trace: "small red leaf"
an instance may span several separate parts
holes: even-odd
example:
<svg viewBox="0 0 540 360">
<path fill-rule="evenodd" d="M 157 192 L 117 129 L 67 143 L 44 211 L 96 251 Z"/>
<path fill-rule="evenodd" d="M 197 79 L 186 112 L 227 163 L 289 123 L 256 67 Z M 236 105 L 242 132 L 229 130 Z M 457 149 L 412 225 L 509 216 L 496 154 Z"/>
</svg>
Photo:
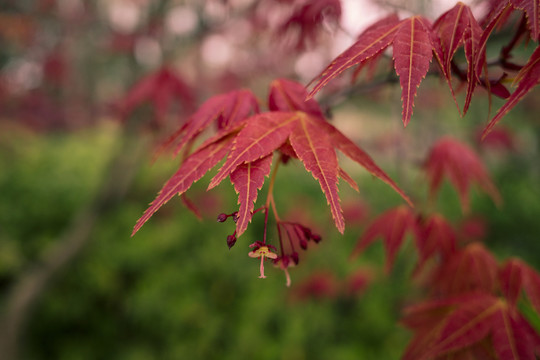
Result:
<svg viewBox="0 0 540 360">
<path fill-rule="evenodd" d="M 462 208 L 466 213 L 469 209 L 469 189 L 472 182 L 477 182 L 483 190 L 487 192 L 497 204 L 501 202 L 500 196 L 478 156 L 466 145 L 456 140 L 449 137 L 443 137 L 432 147 L 424 167 L 430 180 L 430 193 L 433 198 L 442 184 L 443 177 L 447 176 L 452 184 L 458 191 L 460 197 Z"/>
<path fill-rule="evenodd" d="M 308 42 L 314 42 L 317 37 L 317 32 L 322 25 L 326 23 L 333 22 L 338 23 L 340 19 L 342 10 L 340 0 L 312 0 L 305 2 L 301 2 L 301 4 L 285 22 L 280 27 L 277 34 L 281 37 L 292 30 L 299 30 L 299 34 L 295 47 L 298 51 L 305 48 Z"/>
<path fill-rule="evenodd" d="M 402 95 L 401 97 L 403 105 L 402 118 L 404 126 L 408 124 L 412 115 L 414 100 L 418 86 L 427 73 L 432 57 L 432 48 L 430 34 L 430 27 L 426 20 L 420 17 L 413 17 L 403 20 L 396 32 L 393 44 L 394 49 L 393 54 L 395 70 L 400 79 L 400 83 L 402 90 Z"/>
<path fill-rule="evenodd" d="M 464 45 L 466 59 L 468 64 L 467 77 L 467 92 L 465 102 L 463 109 L 463 115 L 467 112 L 477 81 L 475 70 L 475 61 L 482 30 L 468 6 L 459 1 L 452 9 L 440 16 L 434 24 L 434 28 L 438 30 L 439 38 L 440 38 L 443 55 L 442 63 L 443 71 L 455 101 L 457 103 L 451 81 L 451 70 L 452 60 L 457 50 L 460 46 Z"/>
<path fill-rule="evenodd" d="M 238 219 L 236 225 L 236 236 L 239 237 L 246 229 L 251 220 L 254 204 L 257 198 L 257 194 L 263 185 L 265 176 L 269 175 L 272 161 L 272 153 L 262 158 L 239 166 L 230 174 L 231 181 L 234 185 L 235 189 L 239 196 L 237 201 L 240 206 L 238 213 Z"/>
<path fill-rule="evenodd" d="M 186 208 L 196 216 L 198 220 L 202 220 L 202 216 L 200 211 L 191 200 L 187 197 L 185 193 L 184 193 L 180 195 L 182 202 Z"/>
<path fill-rule="evenodd" d="M 124 98 L 119 101 L 117 105 L 121 113 L 122 118 L 128 116 L 132 111 L 143 103 L 148 101 L 152 103 L 154 107 L 155 117 L 156 122 L 161 125 L 167 110 L 173 100 L 179 99 L 186 110 L 190 110 L 193 108 L 194 100 L 193 90 L 177 75 L 173 71 L 167 67 L 161 67 L 157 72 L 147 75 L 131 88 Z"/>
<path fill-rule="evenodd" d="M 318 103 L 313 99 L 305 100 L 308 94 L 304 86 L 296 82 L 285 79 L 277 79 L 271 82 L 268 102 L 270 111 L 302 111 L 313 116 L 324 117 L 323 113 Z"/>
<path fill-rule="evenodd" d="M 298 116 L 298 121 L 294 123 L 290 137 L 291 144 L 299 158 L 303 163 L 305 167 L 318 181 L 330 207 L 337 229 L 343 234 L 345 225 L 339 198 L 337 185 L 338 181 L 338 163 L 335 151 L 326 133 L 322 131 L 318 123 L 324 122 L 320 120 L 316 123 L 313 122 L 317 118 L 310 119 L 306 114 Z"/>
<path fill-rule="evenodd" d="M 450 224 L 439 214 L 433 214 L 433 215 L 421 222 L 417 225 L 416 244 L 420 255 L 416 271 L 417 273 L 421 269 L 428 258 L 435 254 L 439 254 L 443 258 L 447 258 L 456 251 L 456 236 L 454 231 Z"/>
<path fill-rule="evenodd" d="M 386 254 L 386 263 L 385 267 L 386 271 L 390 270 L 393 264 L 396 254 L 404 240 L 406 232 L 415 230 L 416 223 L 414 215 L 407 206 L 399 206 L 399 207 L 389 210 L 381 215 L 366 229 L 364 233 L 359 239 L 350 257 L 355 257 L 376 240 L 379 236 L 383 238 Z"/>
</svg>

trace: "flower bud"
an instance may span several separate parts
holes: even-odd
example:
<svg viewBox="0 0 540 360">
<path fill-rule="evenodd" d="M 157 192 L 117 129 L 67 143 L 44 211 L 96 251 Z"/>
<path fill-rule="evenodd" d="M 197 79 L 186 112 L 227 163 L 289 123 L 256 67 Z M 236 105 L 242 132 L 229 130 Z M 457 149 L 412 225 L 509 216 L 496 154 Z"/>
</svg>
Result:
<svg viewBox="0 0 540 360">
<path fill-rule="evenodd" d="M 231 249 L 233 245 L 234 246 L 237 240 L 236 236 L 234 235 L 228 235 L 227 238 L 227 244 L 230 250 Z"/>
<path fill-rule="evenodd" d="M 295 264 L 296 265 L 298 265 L 299 261 L 299 256 L 297 252 L 293 252 L 291 255 L 291 258 Z"/>
<path fill-rule="evenodd" d="M 226 221 L 228 217 L 227 214 L 221 213 L 217 216 L 217 222 L 220 222 L 221 223 Z"/>
<path fill-rule="evenodd" d="M 317 243 L 319 243 L 322 239 L 320 235 L 316 234 L 312 234 L 311 237 L 311 239 L 315 241 Z"/>
<path fill-rule="evenodd" d="M 300 239 L 300 247 L 304 250 L 306 250 L 308 246 L 308 241 L 305 239 Z"/>
</svg>

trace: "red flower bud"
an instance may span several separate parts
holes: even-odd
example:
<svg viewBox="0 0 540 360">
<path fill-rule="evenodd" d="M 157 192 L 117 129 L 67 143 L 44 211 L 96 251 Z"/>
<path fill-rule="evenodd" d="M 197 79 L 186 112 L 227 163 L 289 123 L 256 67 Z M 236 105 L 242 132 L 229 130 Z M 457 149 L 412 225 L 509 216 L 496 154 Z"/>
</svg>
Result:
<svg viewBox="0 0 540 360">
<path fill-rule="evenodd" d="M 236 236 L 234 234 L 232 235 L 228 235 L 227 238 L 227 244 L 229 248 L 229 249 L 233 247 L 231 246 L 234 246 L 237 240 Z"/>
</svg>

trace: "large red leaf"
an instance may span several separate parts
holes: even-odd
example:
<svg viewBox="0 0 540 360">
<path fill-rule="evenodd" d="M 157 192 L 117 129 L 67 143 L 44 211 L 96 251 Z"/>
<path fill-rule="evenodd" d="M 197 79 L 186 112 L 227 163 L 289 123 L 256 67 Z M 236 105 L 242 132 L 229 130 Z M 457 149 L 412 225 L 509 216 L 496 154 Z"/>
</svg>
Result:
<svg viewBox="0 0 540 360">
<path fill-rule="evenodd" d="M 225 136 L 221 136 L 201 147 L 187 158 L 182 164 L 178 170 L 165 184 L 154 201 L 150 205 L 143 215 L 137 222 L 133 230 L 132 235 L 134 235 L 149 218 L 162 206 L 177 194 L 181 195 L 196 181 L 200 179 L 203 175 L 217 164 L 227 153 L 231 148 L 234 137 L 230 134 L 226 134 Z"/>
<path fill-rule="evenodd" d="M 236 168 L 230 175 L 231 182 L 234 184 L 235 189 L 238 194 L 238 204 L 240 204 L 236 225 L 236 236 L 239 237 L 246 229 L 251 219 L 252 213 L 257 196 L 258 191 L 263 185 L 264 179 L 270 172 L 272 160 L 272 154 L 268 155 L 255 161 L 243 164 Z"/>
<path fill-rule="evenodd" d="M 256 115 L 248 119 L 246 125 L 239 133 L 236 137 L 233 144 L 233 148 L 226 161 L 218 173 L 210 182 L 208 189 L 215 187 L 234 170 L 238 166 L 245 162 L 251 162 L 267 155 L 282 145 L 288 137 L 291 131 L 291 127 L 294 122 L 298 120 L 298 113 L 288 112 L 271 112 Z"/>
<path fill-rule="evenodd" d="M 404 126 L 408 124 L 412 115 L 413 111 L 414 98 L 418 87 L 428 71 L 432 56 L 432 49 L 429 23 L 423 18 L 416 16 L 402 21 L 401 25 L 397 29 L 393 43 L 394 50 L 393 51 L 394 64 L 396 72 L 400 78 L 400 83 L 402 90 L 402 94 L 401 98 L 403 103 L 402 118 Z"/>
<path fill-rule="evenodd" d="M 336 154 L 328 136 L 314 120 L 317 118 L 310 119 L 307 115 L 299 116 L 292 129 L 290 140 L 291 144 L 300 160 L 302 161 L 305 167 L 318 181 L 330 207 L 337 228 L 342 234 L 344 231 L 344 220 L 338 194 L 338 163 Z"/>
<path fill-rule="evenodd" d="M 516 90 L 511 95 L 483 131 L 482 136 L 484 137 L 488 134 L 498 121 L 499 121 L 529 92 L 540 82 L 540 47 L 537 47 L 529 59 L 526 65 L 521 69 L 516 78 L 519 83 Z"/>
<path fill-rule="evenodd" d="M 395 33 L 399 27 L 399 19 L 395 13 L 383 19 L 378 21 L 369 27 L 360 35 L 355 43 L 341 54 L 316 77 L 311 83 L 317 82 L 309 94 L 309 98 L 313 96 L 319 91 L 331 80 L 347 69 L 355 65 L 359 64 L 376 55 L 382 51 L 392 43 Z"/>
</svg>

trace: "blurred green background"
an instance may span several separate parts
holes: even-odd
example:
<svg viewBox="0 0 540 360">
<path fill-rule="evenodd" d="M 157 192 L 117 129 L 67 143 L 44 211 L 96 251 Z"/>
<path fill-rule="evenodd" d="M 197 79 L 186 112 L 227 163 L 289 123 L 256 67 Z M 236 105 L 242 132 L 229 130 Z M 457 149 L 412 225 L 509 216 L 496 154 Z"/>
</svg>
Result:
<svg viewBox="0 0 540 360">
<path fill-rule="evenodd" d="M 359 195 L 345 185 L 339 187 L 348 224 L 344 237 L 335 230 L 324 198 L 315 180 L 296 162 L 280 168 L 275 195 L 280 213 L 313 226 L 324 240 L 306 253 L 298 267 L 291 269 L 292 287 L 286 288 L 284 274 L 267 263 L 267 280 L 258 279 L 260 262 L 248 257 L 249 244 L 262 238 L 263 218 L 258 216 L 230 251 L 225 238 L 235 230 L 232 222 L 216 223 L 216 215 L 236 210 L 235 190 L 226 182 L 207 194 L 208 175 L 198 182 L 187 194 L 202 212 L 200 221 L 175 198 L 161 210 L 132 238 L 132 227 L 180 161 L 165 154 L 154 162 L 155 147 L 178 123 L 178 108 L 171 109 L 166 123 L 156 125 L 152 107 L 143 103 L 122 124 L 112 106 L 141 77 L 168 63 L 194 90 L 198 103 L 214 93 L 248 85 L 264 100 L 269 79 L 286 75 L 307 82 L 302 72 L 295 72 L 295 57 L 271 59 L 268 48 L 257 47 L 249 36 L 240 44 L 233 41 L 252 2 L 227 8 L 229 18 L 220 17 L 221 1 L 196 2 L 76 1 L 19 1 L 1 10 L 0 96 L 0 319 L 8 325 L 17 289 L 30 275 L 38 279 L 42 270 L 58 267 L 42 284 L 30 283 L 37 294 L 25 314 L 18 345 L 20 359 L 398 359 L 410 338 L 408 332 L 398 324 L 402 308 L 416 299 L 421 290 L 410 278 L 417 254 L 410 238 L 389 275 L 382 272 L 383 248 L 379 241 L 356 261 L 348 258 L 365 225 L 384 210 L 403 203 L 400 197 L 384 184 L 344 159 L 343 166 L 360 184 Z M 536 268 L 540 269 L 540 154 L 537 92 L 532 92 L 500 125 L 512 136 L 514 149 L 478 146 L 473 135 L 487 120 L 488 100 L 480 90 L 467 117 L 460 119 L 447 89 L 436 79 L 427 79 L 419 91 L 412 123 L 404 130 L 400 121 L 399 90 L 396 86 L 352 98 L 331 109 L 336 125 L 359 143 L 417 203 L 419 211 L 440 211 L 458 227 L 467 219 L 482 219 L 477 237 L 502 260 L 510 256 L 520 256 Z M 476 145 L 502 195 L 505 204 L 499 209 L 485 193 L 472 189 L 472 213 L 463 215 L 454 189 L 446 183 L 434 204 L 429 204 L 422 162 L 431 144 L 444 133 Z M 205 54 L 205 40 L 213 46 L 227 38 L 239 57 L 212 63 Z M 173 16 L 196 17 L 191 29 L 164 26 Z M 328 40 L 316 49 L 323 64 L 331 58 Z M 134 25 L 120 15 L 138 13 Z M 13 330 L 4 326 L 0 338 L 8 339 Z M 259 204 L 265 200 L 266 185 L 260 193 Z M 493 110 L 503 103 L 494 98 Z"/>
</svg>

